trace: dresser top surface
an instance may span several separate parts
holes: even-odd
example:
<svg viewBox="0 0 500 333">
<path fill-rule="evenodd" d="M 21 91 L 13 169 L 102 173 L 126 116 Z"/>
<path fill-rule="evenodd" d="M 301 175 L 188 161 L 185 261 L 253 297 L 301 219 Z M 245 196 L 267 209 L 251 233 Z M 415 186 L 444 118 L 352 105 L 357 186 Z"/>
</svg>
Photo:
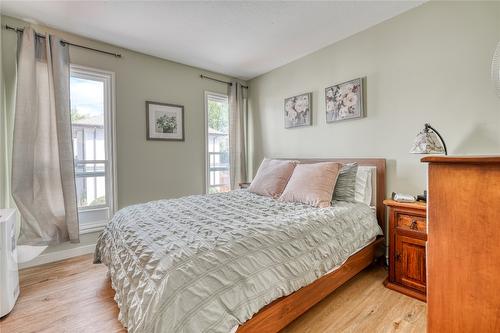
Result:
<svg viewBox="0 0 500 333">
<path fill-rule="evenodd" d="M 487 163 L 500 164 L 500 155 L 480 156 L 445 156 L 441 155 L 439 156 L 427 156 L 422 158 L 420 162 L 439 163 L 461 163 L 468 164 L 466 163 L 475 164 L 485 164 Z"/>
</svg>

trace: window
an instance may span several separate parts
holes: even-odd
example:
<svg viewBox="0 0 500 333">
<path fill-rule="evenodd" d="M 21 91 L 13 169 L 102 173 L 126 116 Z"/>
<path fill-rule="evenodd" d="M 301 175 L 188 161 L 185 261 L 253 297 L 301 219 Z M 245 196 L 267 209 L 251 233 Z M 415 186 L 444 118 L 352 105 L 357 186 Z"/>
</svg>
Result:
<svg viewBox="0 0 500 333">
<path fill-rule="evenodd" d="M 228 95 L 206 92 L 205 94 L 206 128 L 206 193 L 212 193 L 230 191 L 229 162 L 229 116 Z"/>
<path fill-rule="evenodd" d="M 114 148 L 113 143 L 113 102 L 112 95 L 113 73 L 76 66 L 71 66 L 70 93 L 72 129 L 76 187 L 81 233 L 97 231 L 102 228 L 107 221 L 112 217 L 115 205 L 114 191 L 115 187 L 113 163 Z"/>
</svg>

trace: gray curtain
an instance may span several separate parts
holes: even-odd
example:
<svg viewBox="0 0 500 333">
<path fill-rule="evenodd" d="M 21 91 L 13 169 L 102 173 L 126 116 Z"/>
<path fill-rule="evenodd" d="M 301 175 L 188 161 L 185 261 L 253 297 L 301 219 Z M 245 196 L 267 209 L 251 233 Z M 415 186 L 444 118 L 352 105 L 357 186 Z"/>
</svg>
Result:
<svg viewBox="0 0 500 333">
<path fill-rule="evenodd" d="M 242 87 L 241 82 L 233 81 L 229 88 L 229 144 L 230 172 L 230 183 L 231 189 L 237 189 L 240 182 L 246 182 L 247 178 L 247 146 L 246 142 L 247 112 L 247 89 Z"/>
<path fill-rule="evenodd" d="M 21 215 L 21 228 L 18 244 L 34 245 L 55 244 L 67 241 L 79 242 L 79 228 L 74 173 L 69 92 L 70 68 L 68 46 L 61 45 L 59 38 L 48 34 L 45 39 L 37 35 L 32 28 L 26 28 L 19 39 L 17 88 L 12 159 L 12 175 L 11 184 L 13 197 Z"/>
</svg>

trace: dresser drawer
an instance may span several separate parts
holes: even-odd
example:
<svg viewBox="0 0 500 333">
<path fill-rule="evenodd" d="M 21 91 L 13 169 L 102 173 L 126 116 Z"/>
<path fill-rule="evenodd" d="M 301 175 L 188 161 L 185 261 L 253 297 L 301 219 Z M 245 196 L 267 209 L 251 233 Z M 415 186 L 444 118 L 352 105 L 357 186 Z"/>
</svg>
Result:
<svg viewBox="0 0 500 333">
<path fill-rule="evenodd" d="M 398 214 L 397 217 L 397 228 L 419 232 L 427 233 L 426 232 L 426 218 L 424 217 L 410 215 L 404 214 Z"/>
</svg>

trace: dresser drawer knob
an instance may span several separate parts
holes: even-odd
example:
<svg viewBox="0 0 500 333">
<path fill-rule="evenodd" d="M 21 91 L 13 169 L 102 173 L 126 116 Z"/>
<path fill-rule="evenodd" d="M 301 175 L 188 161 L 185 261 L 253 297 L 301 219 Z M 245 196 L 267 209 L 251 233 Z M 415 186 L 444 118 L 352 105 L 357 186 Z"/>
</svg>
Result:
<svg viewBox="0 0 500 333">
<path fill-rule="evenodd" d="M 410 229 L 414 230 L 418 230 L 418 228 L 417 221 L 415 220 L 413 220 L 410 226 Z"/>
</svg>

